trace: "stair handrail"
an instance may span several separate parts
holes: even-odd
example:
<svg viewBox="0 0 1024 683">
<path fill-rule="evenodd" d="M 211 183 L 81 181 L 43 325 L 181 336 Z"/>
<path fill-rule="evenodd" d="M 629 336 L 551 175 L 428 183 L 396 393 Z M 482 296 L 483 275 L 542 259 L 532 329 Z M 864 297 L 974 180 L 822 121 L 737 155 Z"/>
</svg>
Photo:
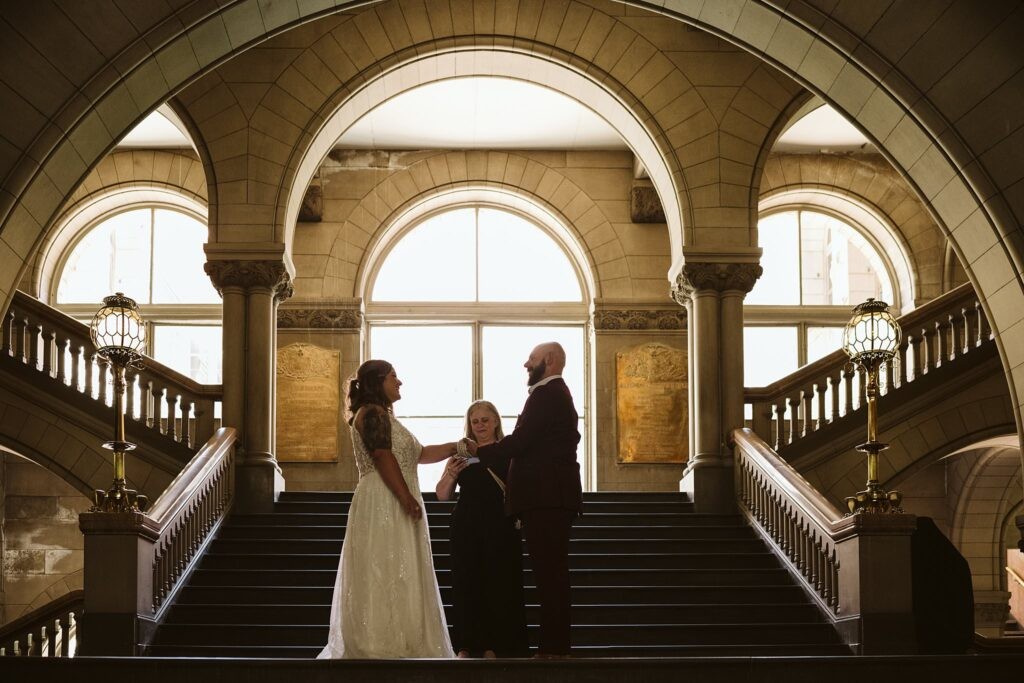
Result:
<svg viewBox="0 0 1024 683">
<path fill-rule="evenodd" d="M 89 327 L 58 310 L 21 291 L 16 290 L 10 307 L 3 317 L 0 357 L 8 357 L 81 394 L 109 406 L 114 402 L 107 385 L 108 366 L 99 359 L 90 336 Z M 202 384 L 144 355 L 141 368 L 127 373 L 126 418 L 195 450 L 208 441 L 215 428 L 215 405 L 222 400 L 223 386 Z"/>
<path fill-rule="evenodd" d="M 855 380 L 857 371 L 841 348 L 767 386 L 744 388 L 744 404 L 750 407 L 752 418 L 751 427 L 780 453 L 788 446 L 863 407 L 864 377 Z M 897 319 L 905 334 L 895 357 L 881 368 L 880 394 L 885 395 L 948 363 L 953 362 L 994 339 L 980 301 L 971 285 L 966 282 Z"/>
<path fill-rule="evenodd" d="M 85 536 L 85 640 L 89 655 L 136 654 L 145 649 L 177 592 L 185 583 L 230 510 L 234 497 L 236 431 L 231 428 L 220 428 L 170 484 L 147 512 L 123 513 L 86 512 L 79 515 L 80 526 Z M 136 562 L 112 566 L 111 557 L 135 556 Z M 124 605 L 135 605 L 134 612 L 129 615 L 124 612 Z M 110 626 L 112 622 L 125 628 L 120 631 Z"/>
<path fill-rule="evenodd" d="M 0 657 L 11 656 L 74 657 L 77 644 L 77 624 L 81 617 L 84 603 L 84 594 L 81 589 L 67 593 L 0 628 Z"/>
<path fill-rule="evenodd" d="M 913 628 L 910 571 L 910 537 L 916 527 L 916 516 L 900 514 L 862 514 L 846 516 L 751 430 L 746 428 L 733 431 L 735 462 L 734 470 L 737 500 L 741 511 L 831 622 L 845 642 L 863 652 L 885 652 L 886 640 L 894 636 L 874 633 L 875 624 L 888 624 L 912 632 Z M 885 573 L 885 584 L 881 585 L 877 578 Z M 912 633 L 902 633 L 913 641 Z"/>
</svg>

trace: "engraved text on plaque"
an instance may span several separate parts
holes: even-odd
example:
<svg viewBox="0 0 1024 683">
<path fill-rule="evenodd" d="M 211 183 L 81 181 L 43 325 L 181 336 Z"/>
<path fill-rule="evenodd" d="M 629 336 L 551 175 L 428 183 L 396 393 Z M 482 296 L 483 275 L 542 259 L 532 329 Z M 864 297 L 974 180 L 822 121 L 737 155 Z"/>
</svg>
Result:
<svg viewBox="0 0 1024 683">
<path fill-rule="evenodd" d="M 280 461 L 303 462 L 337 461 L 340 413 L 340 357 L 338 352 L 307 343 L 293 343 L 279 349 L 277 363 L 277 457 Z"/>
<path fill-rule="evenodd" d="M 687 357 L 685 351 L 659 343 L 648 343 L 618 351 L 616 355 L 616 405 L 619 463 L 685 463 L 688 457 L 687 412 Z"/>
</svg>

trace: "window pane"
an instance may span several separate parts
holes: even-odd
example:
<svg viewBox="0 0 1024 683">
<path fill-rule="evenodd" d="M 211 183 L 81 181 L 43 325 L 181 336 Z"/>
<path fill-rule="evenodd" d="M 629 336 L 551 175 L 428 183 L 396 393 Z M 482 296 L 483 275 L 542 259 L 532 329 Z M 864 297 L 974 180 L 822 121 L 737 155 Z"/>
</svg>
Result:
<svg viewBox="0 0 1024 683">
<path fill-rule="evenodd" d="M 842 221 L 822 213 L 801 211 L 803 281 L 804 305 L 854 305 L 870 297 L 891 301 L 892 290 L 887 273 L 877 251 L 856 229 Z"/>
<path fill-rule="evenodd" d="M 537 344 L 549 341 L 559 342 L 566 351 L 567 361 L 563 376 L 572 394 L 577 411 L 582 417 L 584 401 L 584 335 L 582 326 L 485 326 L 483 330 L 482 347 L 483 398 L 494 403 L 502 415 L 514 418 L 520 411 L 527 397 L 527 372 L 523 366 L 532 350 Z M 510 426 L 503 420 L 503 429 Z"/>
<path fill-rule="evenodd" d="M 424 446 L 453 441 L 463 437 L 464 416 L 443 418 L 400 418 L 403 424 Z M 433 492 L 443 472 L 446 461 L 427 465 L 419 465 L 417 469 L 421 493 Z"/>
<path fill-rule="evenodd" d="M 207 239 L 208 230 L 205 224 L 183 213 L 164 209 L 156 209 L 155 214 L 153 280 L 153 303 L 219 303 L 220 299 L 210 279 L 203 270 L 206 259 L 203 246 Z"/>
<path fill-rule="evenodd" d="M 565 254 L 550 236 L 527 220 L 509 212 L 492 209 L 479 209 L 479 216 L 479 295 L 481 301 L 581 301 L 582 295 L 578 278 Z"/>
<path fill-rule="evenodd" d="M 376 325 L 371 328 L 370 356 L 391 362 L 402 384 L 401 391 L 402 399 L 393 406 L 396 416 L 462 417 L 472 399 L 472 328 L 466 325 L 450 326 L 392 326 Z"/>
<path fill-rule="evenodd" d="M 103 221 L 91 230 L 74 248 L 63 269 L 57 293 L 57 303 L 100 303 L 104 297 L 119 291 L 141 303 L 149 303 L 150 243 L 151 208 L 123 212 Z"/>
<path fill-rule="evenodd" d="M 792 305 L 800 303 L 799 282 L 799 238 L 796 212 L 783 212 L 760 219 L 758 226 L 759 245 L 763 250 L 761 262 L 764 272 L 744 301 L 748 304 Z"/>
<path fill-rule="evenodd" d="M 203 384 L 220 384 L 222 380 L 222 327 L 216 326 L 156 325 L 154 329 L 153 351 L 155 360 Z"/>
<path fill-rule="evenodd" d="M 811 363 L 840 349 L 842 345 L 842 339 L 843 327 L 809 327 L 807 331 L 807 363 Z"/>
<path fill-rule="evenodd" d="M 413 229 L 398 242 L 387 256 L 380 270 L 374 285 L 372 299 L 376 301 L 474 301 L 476 297 L 475 285 L 476 251 L 474 220 L 474 209 L 458 209 L 437 215 L 426 220 Z"/>
<path fill-rule="evenodd" d="M 797 327 L 771 327 L 751 326 L 744 328 L 744 385 L 748 387 L 759 387 L 768 385 L 795 371 L 798 365 Z"/>
</svg>

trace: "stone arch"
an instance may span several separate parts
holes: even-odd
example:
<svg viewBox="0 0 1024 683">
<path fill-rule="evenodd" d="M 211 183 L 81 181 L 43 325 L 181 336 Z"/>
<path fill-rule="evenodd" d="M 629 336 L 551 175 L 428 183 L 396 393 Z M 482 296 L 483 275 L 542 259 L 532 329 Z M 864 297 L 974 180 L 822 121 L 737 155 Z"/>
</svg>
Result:
<svg viewBox="0 0 1024 683">
<path fill-rule="evenodd" d="M 34 257 L 30 277 L 21 285 L 23 289 L 45 302 L 50 298 L 52 281 L 62 254 L 79 235 L 103 214 L 128 202 L 179 205 L 189 212 L 206 216 L 206 186 L 204 168 L 193 152 L 162 150 L 127 150 L 112 153 L 103 159 L 69 199 Z"/>
<path fill-rule="evenodd" d="M 843 213 L 848 210 L 854 212 L 850 217 L 857 221 L 857 204 L 870 212 L 883 228 L 892 233 L 897 243 L 890 246 L 898 248 L 906 263 L 906 273 L 900 275 L 909 279 L 901 282 L 904 311 L 943 294 L 943 273 L 947 240 L 925 206 L 887 162 L 877 155 L 830 155 L 774 154 L 766 164 L 761 186 L 761 204 L 787 193 L 820 193 L 822 205 Z M 847 210 L 835 203 L 845 199 L 853 204 Z M 867 228 L 872 217 L 868 216 L 862 222 Z M 884 241 L 884 235 L 874 235 L 880 241 Z M 811 197 L 807 203 L 818 203 Z"/>
<path fill-rule="evenodd" d="M 976 590 L 1005 590 L 1005 527 L 1008 522 L 1013 525 L 1012 513 L 1020 506 L 1022 497 L 1018 484 L 1021 477 L 1020 452 L 1014 435 L 1009 438 L 989 440 L 999 442 L 993 445 L 981 444 L 974 448 L 976 457 L 964 463 L 969 469 L 963 478 L 951 525 L 951 539 L 961 550 L 971 565 Z"/>
<path fill-rule="evenodd" d="M 632 275 L 623 246 L 609 219 L 594 200 L 569 178 L 540 160 L 512 152 L 447 151 L 432 153 L 384 179 L 368 192 L 350 213 L 330 248 L 330 256 L 323 266 L 324 277 L 337 277 L 327 273 L 348 274 L 339 289 L 332 287 L 328 296 L 354 297 L 359 295 L 360 268 L 364 267 L 367 250 L 397 218 L 415 205 L 436 194 L 478 188 L 496 190 L 522 197 L 548 211 L 563 225 L 574 232 L 573 238 L 582 250 L 579 266 L 589 270 L 590 289 L 593 296 L 602 297 L 606 279 L 620 293 L 628 294 Z M 296 287 L 300 297 L 305 295 L 302 280 L 308 274 L 297 272 Z"/>
<path fill-rule="evenodd" d="M 662 5 L 631 0 L 632 4 L 697 25 L 761 57 L 816 92 L 857 122 L 906 176 L 928 204 L 955 245 L 992 322 L 1019 420 L 1024 398 L 1024 278 L 1024 239 L 1020 230 L 1024 192 L 1014 160 L 1021 133 L 985 124 L 1020 112 L 1010 105 L 1018 87 L 1012 79 L 1024 60 L 1014 40 L 1024 22 L 1024 13 L 1017 5 L 986 4 L 969 30 L 962 23 L 963 4 L 929 7 L 930 20 L 911 22 L 890 6 L 857 4 L 854 15 L 847 8 L 827 14 L 809 2 L 726 0 L 695 5 L 682 0 L 669 0 Z M 92 8 L 70 8 L 70 14 L 51 12 L 63 29 L 61 45 L 53 45 L 51 21 L 15 22 L 22 29 L 8 45 L 17 57 L 9 62 L 14 77 L 7 111 L 18 123 L 6 131 L 4 189 L 0 199 L 2 242 L 0 293 L 6 307 L 32 253 L 63 201 L 112 144 L 146 114 L 208 69 L 267 38 L 312 19 L 350 7 L 281 3 L 263 6 L 258 0 L 202 1 L 174 9 L 163 6 L 140 8 L 132 24 L 114 4 L 91 16 Z M 93 26 L 118 27 L 95 35 Z"/>
<path fill-rule="evenodd" d="M 837 190 L 832 186 L 806 183 L 797 183 L 764 194 L 759 205 L 760 212 L 790 209 L 810 208 L 839 217 L 857 226 L 874 247 L 885 264 L 894 290 L 895 301 L 891 302 L 904 312 L 908 312 L 921 302 L 916 294 L 919 290 L 919 271 L 912 252 L 902 233 L 876 205 L 861 196 Z"/>
</svg>

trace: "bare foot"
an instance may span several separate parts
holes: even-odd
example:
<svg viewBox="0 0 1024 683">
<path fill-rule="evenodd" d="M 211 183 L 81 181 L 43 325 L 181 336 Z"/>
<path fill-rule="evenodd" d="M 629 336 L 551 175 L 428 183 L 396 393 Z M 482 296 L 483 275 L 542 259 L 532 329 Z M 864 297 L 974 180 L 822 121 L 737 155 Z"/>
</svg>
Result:
<svg viewBox="0 0 1024 683">
<path fill-rule="evenodd" d="M 457 658 L 470 658 L 470 653 L 466 650 L 459 650 L 457 654 Z"/>
<path fill-rule="evenodd" d="M 496 653 L 492 650 L 485 650 L 482 656 L 486 659 L 495 659 L 497 658 Z"/>
</svg>

